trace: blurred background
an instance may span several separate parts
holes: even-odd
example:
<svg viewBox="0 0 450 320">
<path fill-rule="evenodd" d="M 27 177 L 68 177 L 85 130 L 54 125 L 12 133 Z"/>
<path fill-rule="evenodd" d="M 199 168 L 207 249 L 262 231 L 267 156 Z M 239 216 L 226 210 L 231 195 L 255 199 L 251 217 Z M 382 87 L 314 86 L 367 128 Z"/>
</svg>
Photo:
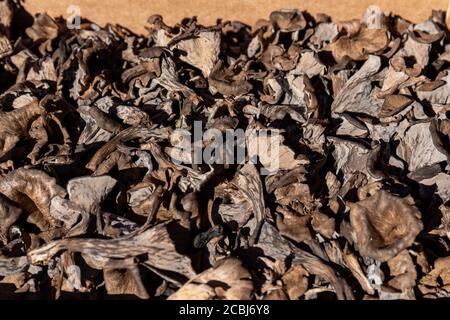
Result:
<svg viewBox="0 0 450 320">
<path fill-rule="evenodd" d="M 450 0 L 412 0 L 404 1 L 382 0 L 273 0 L 269 1 L 259 0 L 44 0 L 25 0 L 25 6 L 31 13 L 46 12 L 50 15 L 68 17 L 67 8 L 71 5 L 79 6 L 81 10 L 81 16 L 102 25 L 107 22 L 120 24 L 136 32 L 143 33 L 147 18 L 153 14 L 161 14 L 167 24 L 172 25 L 186 17 L 197 16 L 201 24 L 215 24 L 218 17 L 227 20 L 238 20 L 253 25 L 259 18 L 268 18 L 270 12 L 282 8 L 307 10 L 310 14 L 325 13 L 331 16 L 336 21 L 351 19 L 359 19 L 370 4 L 377 4 L 386 14 L 390 12 L 397 14 L 413 22 L 419 22 L 429 17 L 432 9 L 446 11 Z"/>
</svg>

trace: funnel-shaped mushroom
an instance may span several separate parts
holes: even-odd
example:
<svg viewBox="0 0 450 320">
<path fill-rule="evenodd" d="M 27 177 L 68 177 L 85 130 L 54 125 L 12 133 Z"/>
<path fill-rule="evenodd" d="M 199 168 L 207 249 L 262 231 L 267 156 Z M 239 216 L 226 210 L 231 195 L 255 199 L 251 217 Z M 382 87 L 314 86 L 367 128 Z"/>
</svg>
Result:
<svg viewBox="0 0 450 320">
<path fill-rule="evenodd" d="M 170 300 L 210 300 L 214 299 L 227 300 L 247 300 L 251 298 L 253 290 L 253 284 L 251 280 L 251 276 L 247 269 L 243 267 L 240 261 L 235 258 L 226 258 L 213 267 L 206 270 L 190 280 L 168 298 Z"/>
<path fill-rule="evenodd" d="M 387 261 L 412 244 L 419 232 L 423 229 L 423 225 L 420 219 L 421 215 L 417 208 L 410 205 L 403 199 L 393 195 L 385 191 L 379 191 L 375 195 L 351 205 L 350 214 L 350 220 L 353 230 L 353 236 L 356 248 L 361 255 L 381 261 Z"/>
</svg>

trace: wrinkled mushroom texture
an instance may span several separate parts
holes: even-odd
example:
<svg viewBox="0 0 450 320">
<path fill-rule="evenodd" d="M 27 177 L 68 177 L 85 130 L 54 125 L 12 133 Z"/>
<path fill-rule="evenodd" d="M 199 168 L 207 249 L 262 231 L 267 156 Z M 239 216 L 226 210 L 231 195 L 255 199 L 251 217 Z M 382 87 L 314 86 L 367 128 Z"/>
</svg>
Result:
<svg viewBox="0 0 450 320">
<path fill-rule="evenodd" d="M 6 36 L 2 35 L 0 35 L 0 58 L 3 58 L 9 55 L 13 52 L 13 49 L 9 40 Z"/>
<path fill-rule="evenodd" d="M 13 7 L 11 1 L 2 1 L 0 4 L 0 22 L 2 26 L 1 30 L 9 39 L 10 33 L 10 29 L 14 14 Z"/>
<path fill-rule="evenodd" d="M 317 25 L 313 35 L 311 36 L 310 41 L 313 44 L 318 47 L 322 47 L 323 44 L 332 42 L 338 35 L 338 28 L 336 24 L 337 23 L 325 22 Z"/>
<path fill-rule="evenodd" d="M 292 259 L 292 263 L 296 265 L 300 265 L 310 274 L 314 274 L 327 281 L 332 285 L 336 293 L 337 299 L 342 300 L 348 299 L 353 300 L 353 295 L 346 281 L 339 276 L 332 267 L 325 263 L 322 259 L 299 248 L 294 246 L 293 244 L 281 236 L 274 226 L 267 222 L 263 222 L 258 242 L 256 246 L 264 251 L 264 256 L 279 260 Z"/>
<path fill-rule="evenodd" d="M 172 300 L 247 300 L 251 299 L 253 292 L 253 284 L 250 274 L 246 268 L 242 266 L 241 262 L 235 258 L 226 258 L 218 262 L 216 266 L 206 270 L 190 280 L 167 299 Z"/>
<path fill-rule="evenodd" d="M 265 206 L 262 185 L 258 172 L 254 164 L 248 163 L 240 170 L 233 183 L 246 198 L 247 196 L 252 205 L 253 212 L 257 220 L 260 221 L 264 218 L 264 214 Z"/>
<path fill-rule="evenodd" d="M 275 11 L 270 14 L 270 22 L 275 26 L 284 32 L 288 32 L 292 31 L 301 30 L 305 28 L 307 23 L 302 12 L 298 10 L 291 10 L 285 9 L 283 10 Z"/>
<path fill-rule="evenodd" d="M 337 135 L 344 136 L 365 137 L 367 136 L 367 127 L 362 123 L 347 114 L 342 114 L 342 122 L 336 132 Z"/>
<path fill-rule="evenodd" d="M 390 275 L 394 277 L 388 282 L 390 286 L 399 290 L 402 291 L 412 288 L 416 285 L 417 272 L 416 271 L 415 266 L 411 257 L 407 250 L 403 250 L 403 251 L 393 258 L 388 261 L 388 265 L 390 270 Z"/>
<path fill-rule="evenodd" d="M 351 205 L 350 214 L 350 220 L 355 246 L 362 256 L 369 257 L 381 261 L 386 261 L 393 257 L 405 249 L 412 245 L 416 237 L 423 228 L 423 225 L 420 219 L 421 215 L 417 208 L 410 205 L 403 199 L 382 190 L 370 197 Z"/>
<path fill-rule="evenodd" d="M 299 183 L 296 182 L 285 185 L 287 186 L 281 186 L 276 189 L 274 193 L 277 203 L 284 205 L 291 205 L 299 203 L 306 209 L 310 209 L 314 201 L 311 195 L 310 189 L 307 184 Z"/>
<path fill-rule="evenodd" d="M 45 14 L 28 15 L 20 0 L 0 0 L 0 239 L 0 286 L 16 286 L 16 293 L 0 292 L 9 299 L 28 292 L 34 298 L 59 298 L 68 291 L 89 299 L 113 295 L 132 295 L 144 299 L 324 299 L 410 299 L 450 297 L 450 84 L 450 34 L 445 12 L 434 10 L 426 21 L 413 23 L 394 15 L 385 15 L 378 6 L 369 6 L 359 19 L 337 22 L 325 14 L 313 15 L 297 9 L 277 10 L 251 26 L 239 21 L 224 21 L 218 14 L 216 23 L 206 26 L 189 17 L 170 27 L 156 14 L 147 20 L 147 34 L 136 34 L 116 24 L 83 23 L 79 28 L 67 28 L 65 20 Z M 197 136 L 198 120 L 203 130 L 215 129 L 224 140 L 235 129 L 234 143 L 246 148 L 222 148 L 215 137 Z M 195 163 L 197 152 L 225 163 Z"/>
<path fill-rule="evenodd" d="M 431 44 L 421 42 L 410 33 L 403 46 L 392 58 L 390 64 L 398 71 L 403 71 L 411 76 L 418 76 L 423 68 L 428 64 L 429 60 L 429 54 L 431 50 Z"/>
<path fill-rule="evenodd" d="M 381 7 L 379 7 L 375 5 L 372 5 L 368 6 L 361 20 L 362 23 L 366 25 L 368 29 L 379 29 L 386 26 L 385 25 L 386 23 L 384 14 L 380 8 Z"/>
<path fill-rule="evenodd" d="M 307 240 L 311 240 L 311 235 L 307 225 L 311 218 L 307 215 L 302 216 L 286 210 L 278 210 L 281 212 L 277 214 L 276 219 L 276 225 L 281 235 L 300 243 L 301 242 Z"/>
<path fill-rule="evenodd" d="M 285 118 L 287 114 L 294 120 L 300 123 L 304 123 L 306 120 L 301 109 L 294 108 L 288 105 L 277 105 L 263 104 L 257 108 L 249 105 L 244 107 L 244 112 L 251 114 L 259 114 L 263 115 L 273 121 L 277 120 L 281 120 Z"/>
<path fill-rule="evenodd" d="M 57 222 L 50 214 L 50 204 L 53 197 L 58 196 L 64 197 L 66 193 L 64 189 L 56 183 L 56 179 L 50 176 L 41 170 L 20 168 L 11 172 L 0 180 L 0 192 L 29 214 L 35 213 L 39 212 L 42 217 L 48 223 L 52 226 L 56 226 Z"/>
<path fill-rule="evenodd" d="M 367 279 L 366 275 L 362 269 L 360 264 L 356 255 L 346 250 L 343 255 L 343 259 L 345 263 L 345 266 L 351 271 L 353 275 L 357 280 L 365 292 L 369 293 L 368 294 L 372 295 L 376 292 L 375 291 L 372 285 L 368 279 Z"/>
<path fill-rule="evenodd" d="M 19 217 L 22 213 L 22 209 L 16 205 L 10 200 L 6 197 L 0 193 L 0 241 L 6 242 L 6 235 L 9 228 Z"/>
<path fill-rule="evenodd" d="M 281 281 L 282 279 L 287 294 L 291 300 L 296 300 L 302 296 L 306 291 L 308 287 L 308 272 L 302 267 L 297 265 L 292 267 L 282 276 Z"/>
<path fill-rule="evenodd" d="M 126 106 L 125 105 L 121 106 L 116 107 L 117 114 L 117 118 L 118 116 L 125 124 L 133 126 L 147 126 L 151 124 L 151 121 L 149 115 L 143 111 L 138 108 L 130 106 Z"/>
<path fill-rule="evenodd" d="M 323 74 L 325 70 L 325 66 L 320 60 L 316 53 L 312 51 L 305 51 L 300 54 L 300 58 L 294 70 L 292 70 L 292 73 L 299 74 L 304 74 L 310 79 L 318 75 Z M 318 26 L 323 25 L 322 23 Z"/>
<path fill-rule="evenodd" d="M 409 97 L 401 95 L 390 95 L 385 98 L 382 107 L 379 113 L 380 118 L 381 117 L 388 117 L 393 115 L 401 111 L 413 102 L 413 100 Z"/>
<path fill-rule="evenodd" d="M 437 287 L 442 285 L 450 289 L 450 257 L 444 257 L 442 258 L 438 258 L 434 263 L 433 269 L 420 280 L 420 283 L 429 287 Z"/>
<path fill-rule="evenodd" d="M 94 155 L 86 166 L 89 170 L 95 171 L 102 161 L 110 154 L 115 151 L 118 145 L 127 141 L 132 140 L 138 138 L 144 138 L 159 134 L 156 130 L 154 131 L 148 128 L 136 127 L 130 127 L 122 131 L 109 141 L 100 148 Z M 164 135 L 166 133 L 160 132 Z"/>
<path fill-rule="evenodd" d="M 431 122 L 424 122 L 415 124 L 408 128 L 405 132 L 398 135 L 399 144 L 397 149 L 397 153 L 401 159 L 405 160 L 408 165 L 409 172 L 412 172 L 440 162 L 447 161 L 447 156 L 442 151 L 442 149 L 438 149 L 435 145 L 435 143 L 431 129 Z"/>
<path fill-rule="evenodd" d="M 106 269 L 103 271 L 103 275 L 105 283 L 105 287 L 108 293 L 113 295 L 116 294 L 132 294 L 142 299 L 148 299 L 149 295 L 143 283 L 139 273 L 139 269 L 135 266 L 134 267 L 123 269 Z"/>
<path fill-rule="evenodd" d="M 346 56 L 354 60 L 363 60 L 367 59 L 368 55 L 374 53 L 378 52 L 386 48 L 389 42 L 389 39 L 386 30 L 382 29 L 366 29 L 364 28 L 354 37 L 343 36 L 334 42 L 330 44 L 329 48 L 332 52 L 333 56 L 337 62 L 341 62 Z"/>
<path fill-rule="evenodd" d="M 23 271 L 27 268 L 29 264 L 29 259 L 25 256 L 21 256 L 23 257 L 8 258 L 4 258 L 0 257 L 0 276 L 6 276 L 18 273 L 19 272 Z"/>
<path fill-rule="evenodd" d="M 27 136 L 30 123 L 40 116 L 42 114 L 43 110 L 36 101 L 27 105 L 15 110 L 7 112 L 0 111 L 0 156 L 3 156 L 7 152 L 13 149 L 17 142 L 22 138 Z"/>
<path fill-rule="evenodd" d="M 300 159 L 296 159 L 294 151 L 290 148 L 282 143 L 284 138 L 278 132 L 273 132 L 266 134 L 261 134 L 250 131 L 246 133 L 246 140 L 248 148 L 249 156 L 255 158 L 257 157 L 260 162 L 268 172 L 275 172 L 279 170 L 291 170 L 303 163 Z"/>
<path fill-rule="evenodd" d="M 67 188 L 69 199 L 88 212 L 95 206 L 100 204 L 109 193 L 116 184 L 117 182 L 115 179 L 108 176 L 99 176 L 95 177 L 82 177 L 71 179 L 68 183 Z"/>
<path fill-rule="evenodd" d="M 159 269 L 175 272 L 189 279 L 196 274 L 192 267 L 190 259 L 186 256 L 178 253 L 167 229 L 165 224 L 159 224 L 140 233 L 135 232 L 115 239 L 93 239 L 71 238 L 53 241 L 41 247 L 28 252 L 28 257 L 32 264 L 47 263 L 50 259 L 61 251 L 65 250 L 87 254 L 100 258 L 124 259 L 144 255 L 148 255 L 147 264 Z"/>
<path fill-rule="evenodd" d="M 163 55 L 161 59 L 161 67 L 160 65 L 161 74 L 154 80 L 159 84 L 166 89 L 170 91 L 178 91 L 183 93 L 187 97 L 196 97 L 195 93 L 187 86 L 180 83 L 179 78 L 177 72 L 177 68 L 175 63 L 172 58 L 167 55 Z"/>
<path fill-rule="evenodd" d="M 78 109 L 80 113 L 86 114 L 87 115 L 94 119 L 95 122 L 98 127 L 106 131 L 117 134 L 124 129 L 118 122 L 111 118 L 105 113 L 98 108 L 94 106 L 80 106 Z"/>
<path fill-rule="evenodd" d="M 33 26 L 26 29 L 26 33 L 29 37 L 35 41 L 42 40 L 51 40 L 57 37 L 58 33 L 58 26 L 52 18 L 46 14 L 38 14 L 34 21 Z"/>
<path fill-rule="evenodd" d="M 334 144 L 335 149 L 332 154 L 335 160 L 336 164 L 336 171 L 343 173 L 346 179 L 353 177 L 355 172 L 367 172 L 367 163 L 370 157 L 370 150 L 364 146 L 353 142 L 354 141 L 339 139 L 341 138 L 330 138 Z"/>
<path fill-rule="evenodd" d="M 210 86 L 220 93 L 226 97 L 233 96 L 240 96 L 245 94 L 249 92 L 253 87 L 251 83 L 245 80 L 233 79 L 228 79 L 227 75 L 227 71 L 222 68 L 223 63 L 219 60 L 211 71 L 208 79 Z"/>
<path fill-rule="evenodd" d="M 450 73 L 447 69 L 445 76 L 434 82 L 422 84 L 417 90 L 417 94 L 420 99 L 429 101 L 432 103 L 446 104 L 450 103 L 450 90 L 449 86 L 450 78 Z"/>
<path fill-rule="evenodd" d="M 172 45 L 172 47 L 182 51 L 180 55 L 180 59 L 200 69 L 205 77 L 208 77 L 217 62 L 220 51 L 221 34 L 216 30 L 206 30 L 198 32 L 190 37 L 181 40 Z"/>
<path fill-rule="evenodd" d="M 312 228 L 317 232 L 323 236 L 327 238 L 331 238 L 333 235 L 335 231 L 335 219 L 324 214 L 319 212 L 315 212 L 312 219 L 311 224 Z"/>
<path fill-rule="evenodd" d="M 332 111 L 336 113 L 351 112 L 355 112 L 367 114 L 373 116 L 377 114 L 382 106 L 383 100 L 376 98 L 372 93 L 373 89 L 372 78 L 379 72 L 381 65 L 381 61 L 380 57 L 374 55 L 370 55 L 361 68 L 348 79 L 336 97 L 332 104 Z"/>
<path fill-rule="evenodd" d="M 443 203 L 447 203 L 450 199 L 450 175 L 443 173 L 439 173 L 437 174 L 431 178 L 429 178 L 421 180 L 421 184 L 425 186 L 426 187 L 431 187 L 435 188 L 435 192 L 436 196 L 440 197 L 443 202 Z"/>
<path fill-rule="evenodd" d="M 78 222 L 81 216 L 83 223 L 86 223 L 86 228 L 88 222 L 89 216 L 89 212 L 85 212 L 81 207 L 69 200 L 58 196 L 52 198 L 50 206 L 50 212 L 51 216 L 57 220 L 61 221 L 66 229 L 69 229 L 73 226 Z M 82 233 L 83 233 L 87 230 L 84 229 Z"/>
</svg>

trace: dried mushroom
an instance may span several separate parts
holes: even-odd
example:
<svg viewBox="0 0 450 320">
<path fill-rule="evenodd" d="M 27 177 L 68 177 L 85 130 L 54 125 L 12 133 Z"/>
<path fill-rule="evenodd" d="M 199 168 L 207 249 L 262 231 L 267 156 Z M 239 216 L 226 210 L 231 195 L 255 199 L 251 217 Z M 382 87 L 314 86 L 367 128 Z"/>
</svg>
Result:
<svg viewBox="0 0 450 320">
<path fill-rule="evenodd" d="M 241 265 L 240 261 L 234 258 L 228 258 L 221 261 L 215 266 L 207 270 L 193 278 L 167 299 L 172 300 L 211 300 L 215 299 L 236 300 L 246 300 L 250 299 L 253 291 L 253 285 L 251 279 L 250 273 Z"/>
<path fill-rule="evenodd" d="M 413 206 L 407 203 L 407 201 L 382 190 L 371 196 L 356 203 L 350 204 L 350 220 L 355 246 L 362 256 L 372 258 L 381 261 L 385 261 L 393 257 L 406 248 L 412 245 L 416 237 L 424 226 L 420 220 L 420 212 Z"/>
<path fill-rule="evenodd" d="M 278 10 L 251 26 L 240 22 L 219 20 L 216 25 L 202 26 L 194 16 L 169 27 L 159 15 L 149 17 L 146 34 L 137 34 L 113 23 L 103 27 L 87 20 L 78 26 L 69 27 L 64 19 L 40 13 L 28 19 L 20 0 L 0 0 L 0 284 L 1 295 L 19 299 L 21 292 L 40 299 L 79 297 L 93 299 L 127 296 L 142 299 L 260 300 L 279 299 L 403 299 L 446 298 L 450 297 L 450 71 L 450 41 L 444 12 L 433 12 L 428 20 L 413 24 L 370 5 L 360 19 L 336 22 L 326 15 L 313 16 L 298 9 Z"/>
</svg>

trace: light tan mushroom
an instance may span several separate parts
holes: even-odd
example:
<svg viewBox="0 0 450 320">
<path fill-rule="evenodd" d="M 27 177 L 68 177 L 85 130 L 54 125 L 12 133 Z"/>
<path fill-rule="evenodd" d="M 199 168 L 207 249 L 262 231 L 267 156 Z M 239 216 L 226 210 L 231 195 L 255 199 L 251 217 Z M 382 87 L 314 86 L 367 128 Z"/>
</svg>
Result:
<svg viewBox="0 0 450 320">
<path fill-rule="evenodd" d="M 23 209 L 29 215 L 28 219 L 44 230 L 50 227 L 56 227 L 59 223 L 50 213 L 50 206 L 52 198 L 56 196 L 64 197 L 66 194 L 65 190 L 57 184 L 56 179 L 52 177 L 41 170 L 20 168 L 11 172 L 0 180 L 0 192 Z"/>
<path fill-rule="evenodd" d="M 226 300 L 247 300 L 251 298 L 253 293 L 253 285 L 250 273 L 244 268 L 239 260 L 235 258 L 226 258 L 212 268 L 208 269 L 192 279 L 167 299 L 172 300 L 211 300 L 215 299 Z"/>
</svg>

